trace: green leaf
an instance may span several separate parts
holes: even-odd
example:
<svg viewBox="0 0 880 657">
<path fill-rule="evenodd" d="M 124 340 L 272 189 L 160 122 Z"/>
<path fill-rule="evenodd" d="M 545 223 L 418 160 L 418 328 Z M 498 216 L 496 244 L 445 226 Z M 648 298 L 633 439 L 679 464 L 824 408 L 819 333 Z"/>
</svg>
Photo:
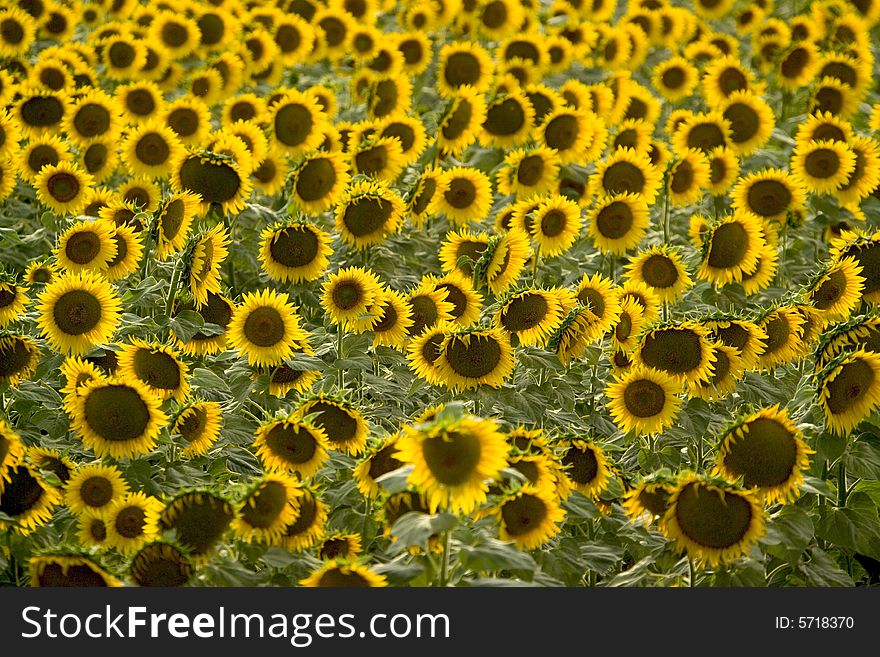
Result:
<svg viewBox="0 0 880 657">
<path fill-rule="evenodd" d="M 584 566 L 588 569 L 603 575 L 610 573 L 614 568 L 623 558 L 625 550 L 621 547 L 607 544 L 603 542 L 593 541 L 589 541 L 581 544 L 580 549 L 580 555 Z"/>
<path fill-rule="evenodd" d="M 847 471 L 852 477 L 875 480 L 880 479 L 880 439 L 874 436 L 862 435 L 861 437 L 853 441 L 843 458 Z"/>
<path fill-rule="evenodd" d="M 169 325 L 177 337 L 183 342 L 188 342 L 201 330 L 204 325 L 204 318 L 198 312 L 191 310 L 183 310 L 177 314 L 170 320 Z"/>
<path fill-rule="evenodd" d="M 395 522 L 391 530 L 392 535 L 396 536 L 401 544 L 407 546 L 417 546 L 427 549 L 428 539 L 454 527 L 458 521 L 456 516 L 446 513 L 431 515 L 413 511 L 405 514 Z"/>
<path fill-rule="evenodd" d="M 487 539 L 485 542 L 471 546 L 462 546 L 458 553 L 458 560 L 464 568 L 480 572 L 490 572 L 500 570 L 518 570 L 533 571 L 537 568 L 537 564 L 529 553 L 520 551 L 511 543 L 506 543 L 496 539 Z"/>
<path fill-rule="evenodd" d="M 408 486 L 408 479 L 413 469 L 413 465 L 407 465 L 382 475 L 375 480 L 378 484 L 392 494 L 404 491 Z"/>
<path fill-rule="evenodd" d="M 804 551 L 812 540 L 815 530 L 810 516 L 802 509 L 792 505 L 787 505 L 771 517 L 767 525 L 767 530 L 761 541 L 774 556 L 793 564 L 797 562 Z"/>
</svg>

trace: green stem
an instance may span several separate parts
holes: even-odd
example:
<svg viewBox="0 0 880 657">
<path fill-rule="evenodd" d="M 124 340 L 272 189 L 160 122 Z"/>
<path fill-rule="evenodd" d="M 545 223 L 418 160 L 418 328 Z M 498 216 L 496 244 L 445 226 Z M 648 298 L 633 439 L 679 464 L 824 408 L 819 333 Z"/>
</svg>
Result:
<svg viewBox="0 0 880 657">
<path fill-rule="evenodd" d="M 665 191 L 664 198 L 663 221 L 663 236 L 664 244 L 669 244 L 670 230 L 670 209 L 669 196 L 670 190 L 669 188 L 670 184 L 668 172 L 664 179 Z"/>
<path fill-rule="evenodd" d="M 439 587 L 446 587 L 448 583 L 449 557 L 450 545 L 450 536 L 451 530 L 447 529 L 444 533 L 443 544 L 443 558 L 441 563 L 441 567 L 439 583 Z"/>
<path fill-rule="evenodd" d="M 175 262 L 173 270 L 168 293 L 165 305 L 165 316 L 170 318 L 172 313 L 173 305 L 178 286 L 180 281 L 181 273 L 181 268 L 179 260 Z"/>
<path fill-rule="evenodd" d="M 342 360 L 343 356 L 343 344 L 344 332 L 341 324 L 337 324 L 337 360 Z M 340 391 L 344 388 L 344 372 L 340 364 L 338 365 L 339 369 L 338 376 L 338 387 Z"/>
<path fill-rule="evenodd" d="M 372 507 L 372 497 L 367 495 L 365 502 L 365 509 L 363 521 L 362 526 L 361 535 L 363 543 L 363 547 L 366 548 L 366 537 L 368 526 L 368 521 L 371 515 Z"/>
<path fill-rule="evenodd" d="M 696 587 L 696 571 L 694 562 L 692 557 L 688 556 L 689 572 L 689 587 L 693 588 Z"/>
<path fill-rule="evenodd" d="M 536 249 L 534 254 L 533 265 L 532 273 L 533 285 L 537 286 L 537 275 L 540 258 L 540 249 Z"/>
<path fill-rule="evenodd" d="M 153 234 L 156 227 L 154 223 L 147 226 L 146 235 L 144 239 L 143 252 L 142 259 L 140 265 L 140 276 L 141 280 L 146 279 L 148 268 L 148 264 L 151 258 L 151 250 L 154 241 Z"/>
<path fill-rule="evenodd" d="M 837 506 L 840 508 L 845 507 L 847 498 L 846 475 L 846 466 L 841 459 L 838 469 L 838 480 L 837 484 L 838 490 L 838 501 Z"/>
<path fill-rule="evenodd" d="M 229 287 L 234 294 L 237 290 L 236 285 L 235 268 L 234 263 L 235 259 L 229 255 L 225 261 L 225 265 Z M 230 222 L 228 216 L 224 214 L 222 218 L 227 229 L 227 233 L 230 244 L 234 244 L 233 232 L 235 221 Z"/>
</svg>

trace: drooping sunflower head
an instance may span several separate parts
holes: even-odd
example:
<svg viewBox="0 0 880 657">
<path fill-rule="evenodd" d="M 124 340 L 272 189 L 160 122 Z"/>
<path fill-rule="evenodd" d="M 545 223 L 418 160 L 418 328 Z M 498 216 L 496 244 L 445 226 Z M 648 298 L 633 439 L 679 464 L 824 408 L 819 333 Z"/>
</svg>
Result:
<svg viewBox="0 0 880 657">
<path fill-rule="evenodd" d="M 431 509 L 442 508 L 451 512 L 468 513 L 485 501 L 488 488 L 487 481 L 498 477 L 507 463 L 507 442 L 493 420 L 464 415 L 457 418 L 440 414 L 434 421 L 406 427 L 398 442 L 398 450 L 395 456 L 399 461 L 415 466 L 408 481 L 426 495 Z"/>
<path fill-rule="evenodd" d="M 693 559 L 713 566 L 729 563 L 748 553 L 753 543 L 764 533 L 766 525 L 765 514 L 752 491 L 743 490 L 725 482 L 705 479 L 693 474 L 686 474 L 680 478 L 669 500 L 668 507 L 660 524 L 662 531 Z"/>
<path fill-rule="evenodd" d="M 641 521 L 649 523 L 663 517 L 668 507 L 670 499 L 675 488 L 674 481 L 668 481 L 660 477 L 652 477 L 642 481 L 627 492 L 624 498 L 623 507 L 633 523 Z"/>
<path fill-rule="evenodd" d="M 790 502 L 796 498 L 805 472 L 809 466 L 809 454 L 813 453 L 804 442 L 802 433 L 789 417 L 787 411 L 777 404 L 747 416 L 728 429 L 722 437 L 716 460 L 716 473 L 733 482 L 740 481 L 748 488 L 755 488 L 767 504 Z"/>
<path fill-rule="evenodd" d="M 608 486 L 611 475 L 611 467 L 605 454 L 599 445 L 588 441 L 580 440 L 568 440 L 561 443 L 563 451 L 559 461 L 566 476 L 572 487 L 587 496 L 596 497 Z"/>
<path fill-rule="evenodd" d="M 155 541 L 142 546 L 132 559 L 129 570 L 131 579 L 136 585 L 144 587 L 178 587 L 183 586 L 190 580 L 194 573 L 194 567 L 186 552 L 176 545 L 161 541 Z"/>
<path fill-rule="evenodd" d="M 31 577 L 31 587 L 119 587 L 123 585 L 120 581 L 89 558 L 78 555 L 49 555 L 32 556 L 28 564 Z"/>
<path fill-rule="evenodd" d="M 168 419 L 161 409 L 161 402 L 149 389 L 137 380 L 114 378 L 93 380 L 84 384 L 73 402 L 74 407 L 72 421 L 73 426 L 82 439 L 85 446 L 93 450 L 98 457 L 109 456 L 116 458 L 125 458 L 148 453 L 155 447 L 159 434 Z"/>
<path fill-rule="evenodd" d="M 180 545 L 188 549 L 192 558 L 197 561 L 207 558 L 214 547 L 222 538 L 237 516 L 231 503 L 220 495 L 207 491 L 194 490 L 183 492 L 167 503 L 159 518 L 159 526 L 162 531 L 173 530 Z"/>
<path fill-rule="evenodd" d="M 164 200 L 157 211 L 157 225 L 158 229 L 157 242 L 157 257 L 161 260 L 168 258 L 171 254 L 181 251 L 185 245 L 194 219 L 201 203 L 201 197 L 189 191 L 172 194 Z"/>
</svg>

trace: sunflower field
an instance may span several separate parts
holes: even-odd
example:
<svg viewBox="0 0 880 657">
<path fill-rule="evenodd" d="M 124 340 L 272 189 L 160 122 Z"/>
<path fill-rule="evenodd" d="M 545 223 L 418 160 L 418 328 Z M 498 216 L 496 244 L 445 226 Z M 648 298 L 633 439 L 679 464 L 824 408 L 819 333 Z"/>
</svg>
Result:
<svg viewBox="0 0 880 657">
<path fill-rule="evenodd" d="M 874 82 L 880 1 L 865 0 L 0 0 L 0 584 L 12 586 L 860 586 L 880 583 L 880 199 L 880 96 Z"/>
</svg>

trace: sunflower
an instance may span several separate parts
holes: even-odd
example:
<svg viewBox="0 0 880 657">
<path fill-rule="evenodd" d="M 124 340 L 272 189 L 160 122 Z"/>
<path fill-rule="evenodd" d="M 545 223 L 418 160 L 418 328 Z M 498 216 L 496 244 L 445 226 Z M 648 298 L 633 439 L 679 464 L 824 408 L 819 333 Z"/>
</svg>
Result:
<svg viewBox="0 0 880 657">
<path fill-rule="evenodd" d="M 17 465 L 10 465 L 0 480 L 0 513 L 11 519 L 16 530 L 23 534 L 27 534 L 49 521 L 56 506 L 61 503 L 61 494 L 55 488 L 48 486 L 41 475 L 31 466 L 20 461 Z M 0 520 L 0 529 L 7 530 L 10 526 L 10 522 Z"/>
<path fill-rule="evenodd" d="M 372 178 L 390 185 L 397 179 L 406 165 L 401 142 L 395 137 L 372 137 L 367 140 L 351 147 L 350 159 L 352 168 L 355 173 Z"/>
<path fill-rule="evenodd" d="M 813 89 L 808 104 L 809 113 L 826 112 L 841 118 L 850 118 L 858 108 L 861 93 L 835 77 L 827 76 L 821 78 L 818 83 Z"/>
<path fill-rule="evenodd" d="M 477 133 L 486 118 L 486 103 L 481 94 L 469 85 L 463 85 L 457 89 L 439 121 L 437 132 L 437 144 L 443 151 L 452 155 L 459 155 L 476 140 Z"/>
<path fill-rule="evenodd" d="M 230 241 L 228 231 L 219 223 L 202 235 L 196 238 L 191 253 L 185 278 L 189 283 L 189 287 L 197 308 L 204 306 L 207 302 L 209 293 L 220 294 L 220 266 L 229 253 L 228 248 Z"/>
<path fill-rule="evenodd" d="M 875 192 L 880 184 L 880 145 L 872 138 L 861 136 L 856 136 L 848 144 L 855 157 L 855 166 L 848 176 L 847 180 L 831 192 L 840 205 L 857 205 L 864 199 Z"/>
<path fill-rule="evenodd" d="M 704 95 L 710 107 L 718 107 L 735 92 L 746 91 L 757 92 L 757 87 L 754 73 L 748 68 L 741 64 L 737 56 L 731 54 L 717 59 L 708 64 L 703 71 L 702 86 Z"/>
<path fill-rule="evenodd" d="M 614 382 L 607 386 L 605 392 L 608 401 L 607 405 L 615 422 L 621 430 L 627 433 L 634 432 L 641 434 L 660 433 L 674 422 L 681 404 L 680 396 L 681 386 L 674 378 L 659 370 L 639 365 L 635 365 L 619 375 Z"/>
<path fill-rule="evenodd" d="M 269 108 L 269 120 L 272 140 L 275 145 L 289 155 L 294 157 L 308 153 L 318 147 L 322 140 L 322 132 L 326 118 L 315 97 L 295 90 L 289 90 Z"/>
<path fill-rule="evenodd" d="M 477 169 L 469 167 L 454 167 L 443 171 L 442 176 L 444 191 L 435 197 L 435 211 L 444 213 L 452 222 L 462 225 L 481 220 L 487 216 L 492 202 L 491 185 L 487 175 Z"/>
<path fill-rule="evenodd" d="M 44 167 L 51 165 L 56 166 L 61 162 L 71 162 L 72 156 L 68 144 L 56 135 L 49 135 L 30 139 L 20 151 L 17 158 L 18 162 L 18 173 L 21 178 L 33 184 L 35 180 Z"/>
<path fill-rule="evenodd" d="M 441 170 L 430 167 L 424 169 L 415 185 L 407 196 L 407 210 L 411 217 L 412 222 L 417 228 L 421 228 L 427 218 L 433 214 L 435 205 L 434 200 L 440 194 L 444 193 L 446 189 Z"/>
<path fill-rule="evenodd" d="M 534 128 L 534 110 L 526 95 L 520 89 L 514 89 L 497 97 L 488 105 L 479 138 L 481 143 L 486 147 L 503 148 L 517 147 L 527 141 Z"/>
<path fill-rule="evenodd" d="M 199 196 L 191 192 L 172 193 L 163 201 L 156 213 L 157 217 L 157 259 L 164 260 L 174 253 L 180 252 L 184 247 L 201 200 Z"/>
<path fill-rule="evenodd" d="M 611 467 L 603 450 L 597 445 L 591 442 L 583 440 L 567 440 L 560 443 L 564 450 L 559 460 L 566 479 L 574 489 L 589 497 L 596 498 L 608 485 L 611 478 Z"/>
<path fill-rule="evenodd" d="M 32 16 L 16 6 L 8 6 L 0 10 L 0 56 L 7 58 L 14 58 L 26 54 L 35 39 L 38 25 Z"/>
<path fill-rule="evenodd" d="M 217 402 L 209 401 L 200 401 L 187 406 L 177 416 L 171 429 L 172 433 L 180 434 L 188 444 L 181 454 L 186 457 L 193 457 L 203 455 L 215 444 L 219 436 L 223 421 L 221 407 Z"/>
<path fill-rule="evenodd" d="M 189 371 L 188 366 L 180 360 L 179 355 L 173 347 L 156 343 L 150 343 L 137 338 L 131 338 L 131 343 L 123 346 L 119 354 L 120 375 L 138 380 L 154 394 L 163 400 L 173 398 L 181 404 L 188 397 L 190 388 L 187 378 Z"/>
<path fill-rule="evenodd" d="M 665 245 L 655 245 L 639 252 L 627 265 L 627 278 L 644 283 L 656 294 L 662 303 L 675 303 L 694 284 L 677 249 Z"/>
<path fill-rule="evenodd" d="M 301 418 L 312 416 L 310 424 L 322 431 L 329 447 L 352 456 L 357 456 L 365 450 L 369 429 L 365 419 L 357 409 L 347 402 L 320 396 L 304 403 L 296 409 L 295 416 Z"/>
<path fill-rule="evenodd" d="M 476 388 L 483 384 L 497 389 L 511 376 L 514 366 L 513 349 L 510 342 L 510 336 L 499 328 L 478 328 L 460 329 L 447 335 L 439 347 L 439 356 L 435 364 L 445 385 L 451 389 Z"/>
<path fill-rule="evenodd" d="M 124 278 L 138 269 L 143 257 L 143 245 L 140 235 L 133 226 L 122 225 L 114 227 L 112 239 L 116 247 L 116 254 L 107 264 L 107 269 L 104 273 L 108 281 L 115 282 Z"/>
<path fill-rule="evenodd" d="M 365 565 L 333 559 L 324 563 L 307 577 L 300 580 L 299 584 L 305 587 L 358 588 L 384 587 L 388 585 L 385 576 L 376 572 Z"/>
<path fill-rule="evenodd" d="M 515 284 L 523 270 L 526 262 L 530 256 L 530 249 L 527 235 L 523 232 L 515 229 L 495 238 L 492 245 L 487 248 L 487 253 L 482 257 L 481 262 L 489 289 L 494 295 L 499 296 L 503 294 Z"/>
<path fill-rule="evenodd" d="M 218 206 L 223 213 L 235 214 L 245 209 L 245 201 L 253 190 L 249 176 L 255 167 L 242 140 L 224 139 L 223 145 L 230 148 L 232 152 L 218 153 L 207 151 L 185 151 L 173 164 L 171 180 L 172 188 L 177 192 L 191 192 L 201 199 L 201 211 L 206 214 L 212 206 Z"/>
<path fill-rule="evenodd" d="M 628 278 L 623 284 L 620 289 L 620 295 L 621 301 L 631 299 L 635 301 L 642 309 L 646 323 L 652 323 L 658 320 L 660 311 L 661 302 L 655 291 L 642 282 Z"/>
<path fill-rule="evenodd" d="M 655 89 L 668 101 L 675 102 L 688 98 L 696 87 L 698 80 L 698 72 L 693 63 L 683 57 L 675 56 L 666 60 L 655 67 L 652 78 L 652 83 Z"/>
<path fill-rule="evenodd" d="M 291 552 L 298 552 L 310 548 L 320 541 L 324 535 L 324 528 L 328 515 L 327 505 L 319 498 L 316 492 L 304 486 L 296 488 L 296 498 L 292 504 L 298 509 L 297 514 L 293 521 L 285 527 L 280 538 L 280 545 Z"/>
<path fill-rule="evenodd" d="M 704 191 L 709 185 L 711 171 L 708 159 L 704 153 L 697 149 L 690 148 L 674 161 L 668 175 L 668 194 L 670 203 L 674 206 L 684 206 L 691 205 L 699 201 Z"/>
<path fill-rule="evenodd" d="M 861 268 L 853 257 L 846 257 L 832 263 L 810 287 L 806 294 L 808 303 L 821 313 L 821 322 L 825 325 L 832 323 L 838 323 L 847 319 L 861 302 L 865 279 L 861 275 Z"/>
<path fill-rule="evenodd" d="M 15 387 L 22 381 L 30 378 L 36 369 L 40 355 L 39 347 L 32 339 L 25 335 L 6 335 L 0 337 L 0 385 Z"/>
<path fill-rule="evenodd" d="M 856 159 L 854 152 L 846 145 L 836 141 L 828 140 L 810 142 L 806 144 L 802 142 L 796 146 L 792 157 L 791 166 L 793 174 L 805 189 L 814 193 L 832 193 L 849 180 L 851 173 L 855 170 Z"/>
<path fill-rule="evenodd" d="M 4 327 L 17 320 L 25 310 L 29 300 L 27 293 L 27 288 L 12 281 L 2 281 L 0 284 L 0 327 Z"/>
<path fill-rule="evenodd" d="M 686 321 L 675 324 L 669 324 L 651 329 L 640 337 L 640 343 L 635 353 L 638 362 L 643 365 L 663 372 L 681 383 L 694 384 L 708 379 L 713 369 L 714 355 L 706 328 L 696 323 Z"/>
<path fill-rule="evenodd" d="M 764 348 L 758 355 L 760 367 L 770 370 L 796 359 L 801 351 L 801 343 L 804 327 L 804 318 L 793 306 L 782 306 L 767 312 L 758 323 L 759 327 L 765 331 L 767 335 Z"/>
<path fill-rule="evenodd" d="M 730 141 L 729 146 L 734 153 L 743 157 L 749 155 L 766 144 L 772 134 L 774 127 L 774 115 L 772 109 L 760 96 L 748 91 L 737 91 L 730 94 L 719 107 L 719 111 L 730 126 Z"/>
<path fill-rule="evenodd" d="M 553 190 L 561 164 L 558 155 L 554 150 L 544 146 L 539 146 L 529 149 L 516 149 L 508 153 L 504 160 L 505 168 L 500 171 L 497 181 L 498 191 L 502 194 L 507 195 L 512 194 L 518 200 L 546 194 Z"/>
<path fill-rule="evenodd" d="M 330 275 L 323 285 L 322 306 L 333 322 L 343 327 L 356 327 L 363 316 L 369 313 L 381 291 L 382 286 L 377 276 L 371 271 L 356 267 L 349 267 L 340 270 Z"/>
<path fill-rule="evenodd" d="M 381 182 L 369 180 L 364 180 L 353 183 L 346 189 L 334 212 L 336 228 L 341 234 L 344 241 L 357 249 L 362 249 L 370 245 L 382 242 L 391 234 L 398 232 L 402 226 L 405 209 L 405 204 L 395 191 Z"/>
<path fill-rule="evenodd" d="M 244 497 L 232 526 L 237 536 L 243 540 L 275 544 L 284 530 L 297 516 L 299 511 L 296 505 L 298 482 L 287 475 L 274 473 L 265 475 L 252 485 Z"/>
<path fill-rule="evenodd" d="M 755 489 L 767 504 L 785 503 L 796 499 L 805 474 L 809 467 L 809 455 L 813 453 L 804 442 L 802 433 L 789 417 L 787 411 L 777 405 L 763 409 L 740 420 L 725 432 L 718 449 L 716 473 L 733 482 L 741 480 L 744 486 Z"/>
<path fill-rule="evenodd" d="M 501 540 L 513 541 L 518 549 L 526 550 L 537 549 L 546 543 L 559 532 L 558 524 L 564 520 L 565 513 L 552 493 L 542 488 L 526 485 L 517 492 L 507 495 L 493 510 L 499 524 L 499 535 Z"/>
<path fill-rule="evenodd" d="M 613 346 L 619 351 L 630 352 L 637 346 L 637 339 L 642 329 L 647 322 L 644 309 L 637 301 L 631 298 L 620 299 L 620 311 L 617 319 L 610 329 Z"/>
<path fill-rule="evenodd" d="M 597 340 L 601 336 L 600 324 L 596 315 L 591 311 L 589 307 L 578 302 L 566 312 L 558 328 L 549 338 L 547 347 L 555 353 L 560 362 L 564 365 L 568 365 L 576 359 L 581 357 L 589 344 Z M 569 308 L 571 304 L 567 298 L 564 307 Z"/>
<path fill-rule="evenodd" d="M 137 585 L 143 587 L 153 586 L 158 587 L 177 587 L 184 586 L 191 578 L 194 573 L 193 566 L 185 552 L 176 546 L 165 542 L 155 541 L 143 546 L 133 557 L 129 570 L 132 581 Z"/>
<path fill-rule="evenodd" d="M 710 174 L 706 188 L 712 195 L 717 196 L 725 194 L 739 177 L 740 165 L 738 158 L 730 148 L 724 147 L 719 147 L 708 153 L 708 159 Z"/>
<path fill-rule="evenodd" d="M 712 374 L 705 380 L 701 380 L 687 386 L 687 393 L 689 397 L 696 397 L 708 401 L 714 401 L 724 398 L 736 389 L 737 381 L 741 379 L 745 371 L 744 362 L 737 349 L 715 342 L 711 347 L 714 358 Z"/>
<path fill-rule="evenodd" d="M 404 464 L 395 457 L 398 436 L 394 435 L 385 439 L 368 450 L 365 456 L 353 470 L 353 477 L 359 491 L 366 497 L 377 497 L 381 490 L 378 478 L 402 467 Z"/>
<path fill-rule="evenodd" d="M 117 256 L 117 246 L 113 236 L 116 228 L 107 220 L 98 219 L 93 221 L 81 221 L 73 224 L 59 236 L 57 245 L 54 252 L 57 263 L 67 272 L 75 273 L 91 270 L 99 271 L 108 269 L 109 263 Z"/>
<path fill-rule="evenodd" d="M 748 212 L 738 211 L 708 229 L 703 241 L 703 259 L 696 273 L 697 278 L 708 281 L 719 286 L 734 282 L 741 282 L 745 274 L 754 271 L 757 266 L 761 250 L 765 243 L 761 232 L 760 219 Z"/>
<path fill-rule="evenodd" d="M 596 328 L 599 333 L 605 333 L 611 329 L 619 319 L 621 308 L 619 293 L 612 280 L 598 273 L 591 276 L 585 273 L 573 291 L 577 300 L 584 305 L 596 316 Z"/>
<path fill-rule="evenodd" d="M 460 42 L 454 42 L 446 45 L 440 50 L 437 68 L 437 80 L 438 90 L 441 95 L 449 98 L 453 97 L 462 86 L 467 85 L 473 88 L 477 93 L 485 93 L 491 84 L 494 66 L 492 58 L 487 50 L 476 43 Z"/>
<path fill-rule="evenodd" d="M 565 309 L 558 290 L 531 289 L 508 296 L 494 318 L 495 325 L 511 334 L 516 335 L 520 345 L 545 345 L 552 334 L 561 326 Z"/>
<path fill-rule="evenodd" d="M 346 161 L 343 155 L 337 151 L 333 153 L 315 153 L 304 160 L 294 171 L 292 184 L 294 198 L 305 213 L 317 216 L 334 205 L 348 185 L 350 178 Z"/>
<path fill-rule="evenodd" d="M 137 551 L 146 543 L 158 537 L 159 529 L 159 516 L 163 509 L 163 505 L 158 499 L 148 496 L 141 492 L 129 493 L 123 498 L 113 503 L 108 510 L 105 522 L 107 533 L 107 544 L 125 554 L 130 554 Z"/>
<path fill-rule="evenodd" d="M 556 150 L 563 165 L 577 163 L 597 161 L 604 149 L 608 134 L 605 122 L 591 111 L 560 108 L 547 114 L 535 131 L 534 141 Z"/>
<path fill-rule="evenodd" d="M 409 337 L 417 336 L 427 329 L 437 324 L 452 320 L 453 304 L 446 300 L 447 290 L 438 289 L 430 279 L 423 281 L 406 295 L 405 302 L 408 308 L 411 324 L 407 331 Z"/>
<path fill-rule="evenodd" d="M 826 426 L 832 433 L 845 436 L 851 432 L 880 406 L 880 357 L 877 353 L 859 349 L 848 354 L 843 354 L 834 359 L 818 376 L 818 402 L 824 413 Z"/>
<path fill-rule="evenodd" d="M 820 52 L 818 47 L 813 41 L 803 40 L 792 45 L 780 55 L 777 66 L 777 80 L 782 88 L 790 91 L 794 91 L 805 87 L 814 79 L 819 65 Z"/>
<path fill-rule="evenodd" d="M 410 368 L 419 376 L 431 384 L 439 386 L 445 382 L 439 366 L 441 353 L 441 346 L 453 330 L 455 325 L 440 323 L 426 330 L 407 344 L 406 350 Z"/>
<path fill-rule="evenodd" d="M 19 87 L 19 98 L 16 102 L 15 117 L 22 133 L 27 137 L 36 138 L 57 132 L 63 124 L 65 117 L 69 110 L 67 94 L 33 87 Z"/>
<path fill-rule="evenodd" d="M 235 309 L 234 303 L 226 297 L 220 294 L 208 293 L 206 303 L 197 309 L 194 303 L 189 302 L 182 304 L 176 309 L 178 313 L 184 311 L 191 310 L 197 312 L 202 318 L 206 325 L 214 325 L 213 331 L 209 332 L 200 330 L 185 342 L 180 341 L 181 350 L 190 355 L 217 354 L 225 348 L 227 340 L 227 330 Z"/>
<path fill-rule="evenodd" d="M 105 65 L 107 77 L 120 81 L 135 78 L 135 72 L 144 68 L 146 64 L 147 51 L 144 43 L 128 34 L 115 34 L 104 39 L 101 45 L 101 62 Z"/>
<path fill-rule="evenodd" d="M 431 422 L 406 427 L 398 441 L 397 459 L 414 466 L 408 481 L 426 495 L 431 510 L 443 509 L 453 513 L 469 513 L 486 500 L 488 488 L 487 481 L 497 478 L 507 463 L 507 446 L 504 434 L 500 432 L 494 421 L 466 415 L 456 419 L 438 418 Z"/>
<path fill-rule="evenodd" d="M 526 479 L 521 484 L 535 487 L 544 491 L 555 497 L 557 489 L 557 475 L 562 475 L 561 466 L 558 462 L 554 463 L 554 457 L 548 453 L 526 454 L 519 454 L 513 449 L 508 459 L 510 469 L 516 471 Z M 510 484 L 519 487 L 510 476 L 505 476 L 504 484 L 493 486 L 490 490 L 490 494 L 503 494 L 507 491 Z"/>
<path fill-rule="evenodd" d="M 304 422 L 295 415 L 285 419 L 272 420 L 261 425 L 256 431 L 254 444 L 257 455 L 266 470 L 273 472 L 293 472 L 298 474 L 301 479 L 307 479 L 313 476 L 322 466 L 328 457 L 327 450 L 329 446 L 325 432 L 310 422 Z"/>
<path fill-rule="evenodd" d="M 196 562 L 205 560 L 217 543 L 221 540 L 236 517 L 235 510 L 230 502 L 221 496 L 207 491 L 197 490 L 186 490 L 167 503 L 159 518 L 160 531 L 173 530 L 180 545 L 188 550 L 190 557 Z"/>
<path fill-rule="evenodd" d="M 648 152 L 652 143 L 652 137 L 655 127 L 643 120 L 639 119 L 628 119 L 620 125 L 610 145 L 611 151 L 623 148 L 629 148 L 637 152 L 644 153 Z"/>
<path fill-rule="evenodd" d="M 43 334 L 55 350 L 67 353 L 83 354 L 97 344 L 108 341 L 115 331 L 120 317 L 120 301 L 104 278 L 91 272 L 62 274 L 45 288 L 39 297 L 39 313 L 38 324 Z"/>
<path fill-rule="evenodd" d="M 648 524 L 663 516 L 668 508 L 670 498 L 675 489 L 674 484 L 663 480 L 657 477 L 657 481 L 649 479 L 642 481 L 626 493 L 622 506 L 633 523 L 644 519 Z"/>
<path fill-rule="evenodd" d="M 563 196 L 556 194 L 551 194 L 543 199 L 533 214 L 530 228 L 532 237 L 538 245 L 538 249 L 543 255 L 552 256 L 561 254 L 568 250 L 573 245 L 581 230 L 581 211 L 577 203 Z"/>
<path fill-rule="evenodd" d="M 420 118 L 408 116 L 400 111 L 386 117 L 379 123 L 378 132 L 380 138 L 395 138 L 401 143 L 403 160 L 406 165 L 417 163 L 426 146 L 426 130 Z"/>
<path fill-rule="evenodd" d="M 754 369 L 759 366 L 759 356 L 766 349 L 767 332 L 754 322 L 735 318 L 724 318 L 703 323 L 710 332 L 710 338 L 723 345 L 735 349 L 742 362 L 743 367 L 747 369 Z"/>
<path fill-rule="evenodd" d="M 740 489 L 719 481 L 705 479 L 691 473 L 681 476 L 669 500 L 667 508 L 660 525 L 663 532 L 694 559 L 715 566 L 728 563 L 746 554 L 751 546 L 765 531 L 766 519 L 754 492 Z"/>
<path fill-rule="evenodd" d="M 330 236 L 316 226 L 305 223 L 285 224 L 265 228 L 261 235 L 262 243 L 260 258 L 264 270 L 271 277 L 282 282 L 298 282 L 317 279 L 323 274 L 329 261 L 328 256 L 332 254 L 332 249 L 329 245 Z"/>
<path fill-rule="evenodd" d="M 101 549 L 106 548 L 107 532 L 107 523 L 104 514 L 92 511 L 84 511 L 78 514 L 77 521 L 77 537 L 80 543 L 89 549 L 93 547 Z"/>
<path fill-rule="evenodd" d="M 598 163 L 596 171 L 590 178 L 590 186 L 593 194 L 602 197 L 615 197 L 629 194 L 640 195 L 646 203 L 652 203 L 656 197 L 661 185 L 662 175 L 651 163 L 646 154 L 636 152 L 628 148 L 617 149 L 610 157 Z"/>
<path fill-rule="evenodd" d="M 78 555 L 41 555 L 30 557 L 28 564 L 30 575 L 30 586 L 35 587 L 121 587 L 122 583 L 115 577 L 106 571 L 89 558 Z"/>
<path fill-rule="evenodd" d="M 279 293 L 273 290 L 265 289 L 257 293 L 245 293 L 241 303 L 235 310 L 229 325 L 229 341 L 247 358 L 250 366 L 265 367 L 278 365 L 293 354 L 294 342 L 307 339 L 307 335 L 301 327 L 296 307 L 289 305 L 287 293 Z"/>
<path fill-rule="evenodd" d="M 87 173 L 79 169 L 76 165 L 63 161 L 56 165 L 46 165 L 41 169 L 34 182 L 38 198 L 42 204 L 58 215 L 73 214 L 79 214 L 84 207 L 88 192 L 93 184 L 93 178 Z"/>
<path fill-rule="evenodd" d="M 0 492 L 1 494 L 7 482 L 11 481 L 11 474 L 14 468 L 21 464 L 26 451 L 25 447 L 17 433 L 13 429 L 4 419 L 0 418 Z"/>
<path fill-rule="evenodd" d="M 207 105 L 199 99 L 192 96 L 184 96 L 168 104 L 161 115 L 164 122 L 177 136 L 181 143 L 190 147 L 198 146 L 205 140 L 211 128 L 210 111 Z"/>
<path fill-rule="evenodd" d="M 474 265 L 484 256 L 489 244 L 489 238 L 484 232 L 477 236 L 463 228 L 459 230 L 447 233 L 445 240 L 439 249 L 439 258 L 443 271 L 448 272 L 457 271 L 468 277 L 472 277 L 474 272 Z"/>
<path fill-rule="evenodd" d="M 144 81 L 130 83 L 117 87 L 114 93 L 116 100 L 121 107 L 125 119 L 131 124 L 135 124 L 162 116 L 165 110 L 165 102 L 162 91 L 156 83 Z"/>
<path fill-rule="evenodd" d="M 170 175 L 173 163 L 180 158 L 183 151 L 183 147 L 174 131 L 157 120 L 153 119 L 142 123 L 131 130 L 122 143 L 123 161 L 128 169 L 133 175 L 156 179 L 166 178 Z"/>
</svg>

